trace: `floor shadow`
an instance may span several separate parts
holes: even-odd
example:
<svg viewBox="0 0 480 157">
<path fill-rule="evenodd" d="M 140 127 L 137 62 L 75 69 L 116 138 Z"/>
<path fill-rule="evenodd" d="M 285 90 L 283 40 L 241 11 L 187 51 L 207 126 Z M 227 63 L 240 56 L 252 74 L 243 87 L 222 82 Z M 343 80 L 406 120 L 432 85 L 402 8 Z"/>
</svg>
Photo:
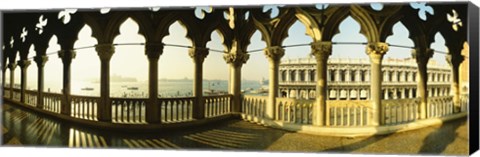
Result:
<svg viewBox="0 0 480 157">
<path fill-rule="evenodd" d="M 467 121 L 466 118 L 462 118 L 442 124 L 439 128 L 432 132 L 424 139 L 423 144 L 419 152 L 419 153 L 424 154 L 439 154 L 443 152 L 446 148 L 449 145 L 454 142 L 454 140 L 458 137 L 457 130 L 460 126 L 464 125 Z"/>
<path fill-rule="evenodd" d="M 44 147 L 99 148 L 124 148 L 147 149 L 172 149 L 195 150 L 229 150 L 256 151 L 265 149 L 288 132 L 269 128 L 237 119 L 228 120 L 211 123 L 197 127 L 193 127 L 186 129 L 166 131 L 162 131 L 150 133 L 130 133 L 110 131 L 70 124 L 66 122 L 43 116 L 13 105 L 4 104 L 5 107 L 2 113 L 3 124 L 9 124 L 5 127 L 10 130 L 7 134 L 3 134 L 3 138 L 2 143 L 8 145 L 7 142 L 14 137 L 18 138 L 24 146 Z M 32 118 L 21 120 L 15 120 L 18 114 L 25 114 L 32 115 Z M 29 132 L 19 130 L 14 128 L 27 128 Z"/>
<path fill-rule="evenodd" d="M 376 143 L 376 142 L 389 137 L 390 136 L 394 134 L 387 134 L 385 135 L 375 135 L 364 139 L 357 142 L 346 145 L 344 145 L 342 144 L 341 146 L 329 149 L 323 150 L 321 151 L 332 152 L 341 152 L 339 153 L 348 152 L 352 152 L 354 151 L 365 147 Z M 373 151 L 372 153 L 374 153 Z"/>
</svg>

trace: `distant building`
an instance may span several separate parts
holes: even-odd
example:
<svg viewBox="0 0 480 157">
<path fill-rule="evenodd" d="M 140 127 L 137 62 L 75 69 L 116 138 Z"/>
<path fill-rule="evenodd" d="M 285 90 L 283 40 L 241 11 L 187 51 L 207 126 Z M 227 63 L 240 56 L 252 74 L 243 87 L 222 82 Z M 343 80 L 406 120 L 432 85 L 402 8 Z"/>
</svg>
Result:
<svg viewBox="0 0 480 157">
<path fill-rule="evenodd" d="M 369 98 L 370 92 L 370 63 L 369 59 L 358 59 L 336 58 L 332 58 L 328 60 L 327 80 L 328 81 L 327 96 L 329 100 L 365 100 Z M 316 60 L 313 58 L 299 58 L 295 59 L 282 60 L 280 66 L 279 91 L 281 97 L 297 98 L 302 99 L 315 99 L 316 71 Z M 385 58 L 382 63 L 382 71 L 383 75 L 382 92 L 383 99 L 392 99 L 413 98 L 417 97 L 417 73 L 418 69 L 415 59 L 397 59 Z M 449 65 L 438 65 L 435 61 L 431 60 L 428 64 L 428 96 L 446 96 L 450 94 L 451 80 L 451 71 Z"/>
</svg>

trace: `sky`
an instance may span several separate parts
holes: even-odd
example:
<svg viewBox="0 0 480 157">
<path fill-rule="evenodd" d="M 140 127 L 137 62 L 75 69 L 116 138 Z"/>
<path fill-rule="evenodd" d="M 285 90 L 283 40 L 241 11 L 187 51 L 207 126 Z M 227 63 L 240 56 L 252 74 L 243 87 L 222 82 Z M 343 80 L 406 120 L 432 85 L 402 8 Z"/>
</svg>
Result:
<svg viewBox="0 0 480 157">
<path fill-rule="evenodd" d="M 110 62 L 110 75 L 119 75 L 125 77 L 133 77 L 140 81 L 146 82 L 148 77 L 148 60 L 144 50 L 144 46 L 137 45 L 131 46 L 117 46 Z M 188 49 L 175 47 L 165 46 L 164 51 L 159 60 L 159 79 L 165 78 L 170 79 L 181 79 L 185 78 L 192 79 L 194 66 L 193 61 L 188 54 Z M 72 63 L 72 82 L 83 81 L 99 80 L 100 68 L 100 61 L 94 48 L 77 50 L 77 54 Z M 250 53 L 250 58 L 242 69 L 242 79 L 251 80 L 259 80 L 263 78 L 268 79 L 268 61 L 263 51 Z M 229 66 L 225 63 L 222 53 L 211 51 L 204 61 L 204 79 L 213 79 L 228 80 Z M 351 17 L 347 17 L 339 26 L 340 33 L 334 36 L 332 42 L 366 42 L 366 37 L 360 33 L 360 25 Z M 62 83 L 62 63 L 57 54 L 49 55 L 49 60 L 45 66 L 45 80 L 46 88 L 61 89 Z M 115 38 L 114 43 L 145 43 L 145 38 L 138 34 L 139 25 L 131 19 L 127 19 L 120 27 L 120 35 Z M 366 54 L 364 45 L 333 45 L 331 58 L 369 58 Z M 288 31 L 289 37 L 284 40 L 283 45 L 287 45 L 304 44 L 312 42 L 312 38 L 306 35 L 305 27 L 300 21 L 296 21 Z M 172 44 L 190 46 L 191 44 L 190 40 L 186 38 L 186 30 L 181 26 L 179 22 L 175 22 L 169 29 L 170 35 L 165 37 L 163 42 L 167 44 Z M 413 46 L 413 42 L 408 38 L 409 32 L 400 22 L 393 26 L 393 35 L 387 38 L 387 42 L 391 44 L 407 46 Z M 306 58 L 311 51 L 309 46 L 284 48 L 286 53 L 283 59 Z M 91 37 L 91 29 L 87 24 L 79 34 L 79 40 L 75 43 L 75 47 L 79 47 L 92 46 L 96 44 L 96 39 Z M 411 49 L 391 47 L 384 58 L 411 58 Z M 265 49 L 265 42 L 261 40 L 261 33 L 257 30 L 252 37 L 248 50 Z M 222 38 L 215 30 L 211 36 L 211 40 L 207 45 L 208 48 L 218 50 L 224 50 L 222 43 Z M 28 69 L 28 87 L 35 89 L 36 87 L 37 69 L 35 64 L 32 60 L 32 64 Z M 433 49 L 446 52 L 445 41 L 438 32 L 435 38 L 435 42 L 431 46 Z M 47 52 L 54 52 L 60 49 L 55 35 L 50 41 L 50 46 Z M 431 58 L 440 64 L 445 64 L 445 55 L 437 53 Z M 272 10 L 272 17 L 278 16 L 278 9 L 274 6 L 266 6 L 263 11 Z M 15 82 L 20 82 L 20 67 L 15 70 Z M 376 9 L 383 9 L 382 4 L 371 5 Z M 34 57 L 34 53 L 33 45 L 29 57 Z M 202 15 L 196 14 L 198 18 Z"/>
</svg>

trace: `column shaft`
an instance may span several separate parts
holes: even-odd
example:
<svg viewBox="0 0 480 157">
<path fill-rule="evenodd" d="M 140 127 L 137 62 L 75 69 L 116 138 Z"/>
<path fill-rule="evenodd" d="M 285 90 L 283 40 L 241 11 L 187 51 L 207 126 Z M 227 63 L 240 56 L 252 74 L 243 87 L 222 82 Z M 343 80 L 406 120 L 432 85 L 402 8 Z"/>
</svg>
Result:
<svg viewBox="0 0 480 157">
<path fill-rule="evenodd" d="M 37 108 L 43 109 L 43 104 L 44 86 L 44 66 L 45 64 L 48 60 L 48 56 L 44 55 L 42 56 L 36 56 L 34 59 L 37 65 L 38 70 L 37 85 Z"/>
<path fill-rule="evenodd" d="M 204 60 L 208 54 L 208 49 L 206 48 L 196 47 L 189 50 L 189 54 L 192 58 L 194 62 L 194 73 L 193 92 L 193 96 L 195 97 L 194 101 L 193 112 L 193 118 L 197 119 L 201 119 L 205 118 L 205 102 L 203 96 L 203 64 Z"/>
<path fill-rule="evenodd" d="M 279 46 L 273 46 L 265 49 L 265 54 L 267 57 L 269 61 L 269 87 L 268 102 L 266 108 L 266 118 L 271 119 L 271 120 L 275 119 L 276 99 L 278 95 L 278 72 L 280 60 L 284 55 L 285 54 L 284 49 Z"/>
<path fill-rule="evenodd" d="M 226 63 L 230 65 L 230 73 L 229 88 L 229 92 L 233 95 L 232 100 L 231 108 L 231 112 L 238 113 L 242 112 L 241 109 L 242 102 L 241 87 L 241 71 L 242 65 L 249 59 L 249 55 L 245 52 L 237 51 L 236 52 L 234 48 L 232 51 L 227 54 L 224 55 L 224 59 Z"/>
<path fill-rule="evenodd" d="M 428 61 L 433 55 L 433 50 L 431 49 L 416 49 L 412 51 L 412 54 L 416 59 L 418 67 L 418 74 L 417 82 L 418 80 L 417 90 L 417 94 L 416 94 L 420 99 L 420 103 L 418 111 L 419 111 L 419 118 L 423 119 L 428 118 L 427 115 L 429 109 L 428 108 L 428 102 L 427 79 L 428 81 L 427 66 Z"/>
<path fill-rule="evenodd" d="M 388 45 L 385 43 L 369 43 L 367 46 L 367 53 L 369 56 L 371 64 L 371 82 L 370 80 L 371 85 L 370 89 L 371 95 L 372 110 L 372 114 L 369 118 L 369 124 L 375 126 L 381 125 L 384 124 L 384 120 L 383 116 L 384 114 L 382 108 L 381 100 L 382 82 L 382 70 L 381 72 L 382 60 L 384 55 L 388 50 Z"/>
<path fill-rule="evenodd" d="M 8 68 L 10 69 L 10 99 L 13 100 L 14 95 L 13 91 L 15 82 L 14 76 L 15 77 L 14 73 L 16 66 L 16 64 L 14 63 L 10 63 Z"/>
<path fill-rule="evenodd" d="M 99 121 L 110 122 L 112 121 L 112 108 L 110 100 L 110 80 L 109 82 L 110 76 L 110 60 L 112 56 L 114 53 L 114 46 L 111 44 L 99 44 L 97 45 L 96 46 L 96 50 L 101 62 L 100 81 L 100 101 L 97 110 L 97 118 Z"/>
<path fill-rule="evenodd" d="M 149 76 L 148 80 L 149 84 L 149 92 L 148 103 L 146 106 L 146 121 L 149 123 L 161 123 L 161 107 L 159 103 L 158 94 L 158 61 L 161 54 L 162 56 L 163 50 L 163 44 L 159 43 L 147 43 L 145 46 L 145 52 L 148 58 L 149 64 Z"/>
<path fill-rule="evenodd" d="M 30 64 L 30 61 L 26 60 L 21 60 L 17 62 L 19 63 L 18 64 L 21 68 L 21 85 L 20 89 L 21 93 L 20 102 L 25 103 L 25 96 L 27 84 L 27 69 Z"/>
<path fill-rule="evenodd" d="M 311 44 L 312 52 L 317 62 L 316 67 L 316 102 L 314 106 L 313 113 L 313 125 L 321 126 L 324 125 L 329 125 L 329 117 L 326 117 L 327 113 L 327 103 L 326 105 L 327 97 L 327 71 L 328 69 L 327 64 L 328 58 L 331 54 L 332 48 L 332 42 L 316 42 Z M 338 70 L 336 74 L 338 75 Z"/>
<path fill-rule="evenodd" d="M 62 59 L 63 65 L 63 87 L 62 92 L 63 96 L 61 106 L 61 112 L 62 114 L 70 116 L 71 112 L 71 63 L 76 54 L 77 53 L 73 50 L 60 50 L 58 54 L 61 59 Z"/>
</svg>

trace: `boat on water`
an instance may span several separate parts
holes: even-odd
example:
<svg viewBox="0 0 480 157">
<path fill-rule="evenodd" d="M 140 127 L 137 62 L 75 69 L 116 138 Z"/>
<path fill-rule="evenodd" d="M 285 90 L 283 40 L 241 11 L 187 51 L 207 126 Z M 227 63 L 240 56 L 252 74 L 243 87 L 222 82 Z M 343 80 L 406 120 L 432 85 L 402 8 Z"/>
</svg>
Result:
<svg viewBox="0 0 480 157">
<path fill-rule="evenodd" d="M 87 91 L 91 91 L 95 89 L 91 87 L 83 87 L 85 88 L 81 88 L 81 90 Z"/>
<path fill-rule="evenodd" d="M 255 90 L 250 91 L 250 93 L 255 94 L 262 94 L 267 93 L 270 91 L 268 89 L 264 88 L 260 88 Z"/>
<path fill-rule="evenodd" d="M 127 90 L 138 90 L 138 87 L 128 87 Z"/>
<path fill-rule="evenodd" d="M 205 95 L 223 95 L 228 94 L 228 92 L 220 90 L 209 89 L 205 89 L 204 91 Z"/>
</svg>

